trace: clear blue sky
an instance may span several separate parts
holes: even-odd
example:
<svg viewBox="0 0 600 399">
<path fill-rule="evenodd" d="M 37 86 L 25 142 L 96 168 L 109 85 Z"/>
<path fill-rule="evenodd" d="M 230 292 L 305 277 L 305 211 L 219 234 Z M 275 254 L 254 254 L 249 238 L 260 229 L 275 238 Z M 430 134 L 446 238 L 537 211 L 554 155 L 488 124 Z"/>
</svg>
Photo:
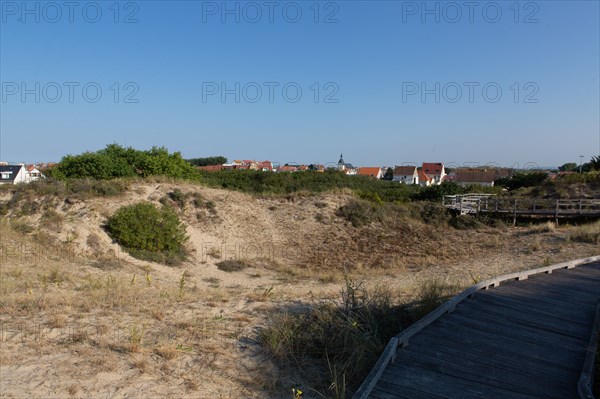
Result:
<svg viewBox="0 0 600 399">
<path fill-rule="evenodd" d="M 60 1 L 49 7 L 43 2 L 15 2 L 1 1 L 0 78 L 2 83 L 0 159 L 15 162 L 57 161 L 65 154 L 99 149 L 112 142 L 139 148 L 163 145 L 188 157 L 223 155 L 230 159 L 267 159 L 280 162 L 336 162 L 340 152 L 354 165 L 392 165 L 407 162 L 440 161 L 448 163 L 480 163 L 557 165 L 600 153 L 599 1 L 477 2 L 472 11 L 462 2 L 426 2 L 433 14 L 423 9 L 422 2 L 384 1 L 293 2 L 279 1 L 271 6 L 261 2 L 227 2 L 228 9 L 239 7 L 239 18 L 223 9 L 222 2 L 180 1 L 118 2 L 118 16 L 113 1 L 78 2 L 72 11 Z M 221 96 L 222 85 L 233 92 L 239 81 L 239 103 L 234 92 Z M 93 103 L 98 86 L 103 96 Z M 303 96 L 293 103 L 298 86 Z M 430 91 L 422 99 L 422 89 Z"/>
</svg>

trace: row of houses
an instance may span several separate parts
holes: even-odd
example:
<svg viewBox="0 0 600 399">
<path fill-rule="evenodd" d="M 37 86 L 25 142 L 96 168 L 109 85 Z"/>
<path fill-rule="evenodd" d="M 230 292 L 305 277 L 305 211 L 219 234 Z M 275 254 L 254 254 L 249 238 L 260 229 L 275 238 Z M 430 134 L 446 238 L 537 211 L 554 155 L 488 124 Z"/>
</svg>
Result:
<svg viewBox="0 0 600 399">
<path fill-rule="evenodd" d="M 419 167 L 412 165 L 394 166 L 392 181 L 404 184 L 426 186 L 439 185 L 446 180 L 462 185 L 470 185 L 493 186 L 496 179 L 512 176 L 512 170 L 508 168 L 458 168 L 447 173 L 444 163 L 439 162 L 424 163 Z M 338 163 L 326 166 L 319 164 L 290 164 L 280 165 L 270 161 L 236 160 L 225 164 L 199 167 L 203 170 L 209 171 L 228 170 L 251 170 L 271 172 L 325 171 L 325 169 L 336 169 L 350 175 L 359 175 L 371 177 L 377 179 L 383 179 L 389 167 L 357 167 L 344 161 L 343 154 L 341 154 Z"/>
<path fill-rule="evenodd" d="M 4 162 L 0 162 L 0 184 L 10 184 L 27 183 L 38 180 L 44 177 L 36 165 L 30 164 L 29 165 L 23 164 L 11 164 Z"/>
<path fill-rule="evenodd" d="M 198 169 L 213 172 L 223 170 L 251 170 L 267 172 L 286 172 L 309 171 L 325 171 L 325 166 L 318 164 L 312 164 L 308 165 L 300 164 L 290 164 L 280 165 L 267 160 L 268 161 L 242 160 L 234 160 L 232 162 L 220 165 L 200 166 Z"/>
<path fill-rule="evenodd" d="M 454 182 L 460 185 L 470 185 L 493 186 L 495 181 L 501 178 L 511 177 L 513 171 L 508 168 L 457 168 L 447 173 L 444 163 L 423 163 L 421 167 L 411 166 L 395 166 L 393 174 L 393 181 L 399 182 L 405 184 L 414 184 L 424 186 L 438 185 L 444 182 Z M 370 168 L 366 168 L 370 170 L 365 173 L 371 173 Z M 359 174 L 363 174 L 359 170 Z"/>
</svg>

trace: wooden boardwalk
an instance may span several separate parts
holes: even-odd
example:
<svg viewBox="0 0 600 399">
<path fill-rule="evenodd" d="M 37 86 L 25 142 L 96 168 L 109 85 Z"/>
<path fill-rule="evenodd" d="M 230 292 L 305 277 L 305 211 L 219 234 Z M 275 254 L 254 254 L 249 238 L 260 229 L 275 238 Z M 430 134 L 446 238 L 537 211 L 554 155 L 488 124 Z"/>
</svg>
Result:
<svg viewBox="0 0 600 399">
<path fill-rule="evenodd" d="M 596 309 L 600 301 L 600 257 L 593 257 L 574 268 L 554 267 L 538 269 L 535 274 L 521 273 L 505 276 L 507 280 L 490 280 L 488 284 L 475 286 L 455 298 L 426 320 L 421 321 L 392 340 L 380 360 L 354 397 L 361 398 L 389 399 L 393 398 L 416 399 L 472 399 L 476 398 L 495 399 L 560 399 L 579 398 L 578 385 L 585 362 L 589 363 L 590 339 L 597 314 Z"/>
<path fill-rule="evenodd" d="M 447 208 L 462 215 L 467 214 L 472 214 L 487 213 L 508 216 L 512 216 L 515 222 L 517 217 L 550 218 L 558 219 L 587 217 L 594 218 L 600 217 L 600 199 L 567 199 L 560 200 L 517 198 L 504 198 L 489 194 L 467 194 L 463 195 L 448 195 L 443 197 L 443 205 Z"/>
</svg>

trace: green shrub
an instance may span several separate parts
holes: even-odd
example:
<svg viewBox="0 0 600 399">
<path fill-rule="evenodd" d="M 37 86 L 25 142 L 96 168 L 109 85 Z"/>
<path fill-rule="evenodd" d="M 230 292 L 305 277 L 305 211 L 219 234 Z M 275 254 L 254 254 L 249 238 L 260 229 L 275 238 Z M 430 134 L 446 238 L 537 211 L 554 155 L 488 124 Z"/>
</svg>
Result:
<svg viewBox="0 0 600 399">
<path fill-rule="evenodd" d="M 521 188 L 538 186 L 548 178 L 548 174 L 545 172 L 518 172 L 511 177 L 503 178 L 499 179 L 495 181 L 495 185 L 506 188 L 509 190 L 515 190 Z"/>
<path fill-rule="evenodd" d="M 186 161 L 195 166 L 204 166 L 221 165 L 227 163 L 227 158 L 226 158 L 222 156 L 212 156 L 214 157 L 195 158 L 191 159 L 187 159 Z"/>
<path fill-rule="evenodd" d="M 595 171 L 593 172 L 583 173 L 579 174 L 579 173 L 567 175 L 563 176 L 560 180 L 560 182 L 571 183 L 600 183 L 600 171 Z"/>
<path fill-rule="evenodd" d="M 149 150 L 142 151 L 131 148 L 125 148 L 117 144 L 112 144 L 96 152 L 88 152 L 78 155 L 68 155 L 62 158 L 57 166 L 47 172 L 50 176 L 61 179 L 70 178 L 89 178 L 103 180 L 125 177 L 132 177 L 136 176 L 145 177 L 158 175 L 179 178 L 191 178 L 197 175 L 196 170 L 192 165 L 184 160 L 179 152 L 171 153 L 164 147 L 154 147 Z"/>
<path fill-rule="evenodd" d="M 482 225 L 481 221 L 476 217 L 472 215 L 457 215 L 450 218 L 449 224 L 453 227 L 457 229 L 463 230 L 470 229 L 475 229 L 481 227 Z"/>
<path fill-rule="evenodd" d="M 336 211 L 336 215 L 350 222 L 355 227 L 361 227 L 369 224 L 378 218 L 378 213 L 375 206 L 365 201 L 352 200 L 347 204 L 342 206 Z"/>
<path fill-rule="evenodd" d="M 440 204 L 432 203 L 425 203 L 420 212 L 420 216 L 423 221 L 427 224 L 435 226 L 439 226 L 446 225 L 450 217 L 447 209 Z"/>
<path fill-rule="evenodd" d="M 240 271 L 248 267 L 248 265 L 244 262 L 233 260 L 225 260 L 227 261 L 222 261 L 217 263 L 216 265 L 218 269 L 222 271 L 229 272 Z"/>
<path fill-rule="evenodd" d="M 111 237 L 122 246 L 133 256 L 141 259 L 170 264 L 177 263 L 185 258 L 185 252 L 184 245 L 188 238 L 184 227 L 176 213 L 170 208 L 165 206 L 158 208 L 152 204 L 144 202 L 123 207 L 107 220 L 106 229 Z"/>
<path fill-rule="evenodd" d="M 179 189 L 175 189 L 174 191 L 168 193 L 169 198 L 178 205 L 180 209 L 184 209 L 185 205 L 188 195 L 184 193 Z"/>
<path fill-rule="evenodd" d="M 467 192 L 466 188 L 459 185 L 453 182 L 444 182 L 439 185 L 435 185 L 420 189 L 420 191 L 416 192 L 412 197 L 413 200 L 424 201 L 441 201 L 445 195 L 450 195 L 463 194 Z"/>
</svg>

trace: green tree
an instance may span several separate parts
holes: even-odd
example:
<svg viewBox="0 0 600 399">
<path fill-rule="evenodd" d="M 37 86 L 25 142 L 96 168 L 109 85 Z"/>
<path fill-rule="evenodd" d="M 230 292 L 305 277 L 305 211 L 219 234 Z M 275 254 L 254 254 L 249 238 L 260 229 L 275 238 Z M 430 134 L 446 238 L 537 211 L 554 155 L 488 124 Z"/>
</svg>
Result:
<svg viewBox="0 0 600 399">
<path fill-rule="evenodd" d="M 383 177 L 382 180 L 391 181 L 393 180 L 394 171 L 393 170 L 391 167 L 388 167 L 385 172 Z"/>
<path fill-rule="evenodd" d="M 529 172 L 531 173 L 517 172 L 512 177 L 499 179 L 495 181 L 495 185 L 507 188 L 509 190 L 513 190 L 524 187 L 532 187 L 536 186 L 540 184 L 547 179 L 548 175 L 544 172 Z"/>
<path fill-rule="evenodd" d="M 593 156 L 588 164 L 591 170 L 596 171 L 600 171 L 600 155 L 596 156 Z"/>
<path fill-rule="evenodd" d="M 226 158 L 222 156 L 211 156 L 213 157 L 195 158 L 189 159 L 186 161 L 195 166 L 204 166 L 221 165 L 227 163 L 227 158 Z"/>
<path fill-rule="evenodd" d="M 165 206 L 158 208 L 151 203 L 144 202 L 121 207 L 106 223 L 106 229 L 110 236 L 133 256 L 143 259 L 154 260 L 158 259 L 177 258 L 184 258 L 184 245 L 188 238 L 186 234 L 185 228 L 172 208 Z M 160 255 L 158 257 L 152 255 Z"/>
<path fill-rule="evenodd" d="M 466 192 L 466 189 L 454 182 L 448 182 L 446 181 L 439 185 L 435 185 L 427 187 L 416 193 L 413 197 L 413 199 L 423 201 L 441 201 L 445 195 L 451 195 L 462 194 Z"/>
<path fill-rule="evenodd" d="M 576 163 L 572 163 L 572 162 L 570 163 L 566 163 L 559 167 L 559 171 L 574 171 L 578 169 L 578 165 Z"/>
<path fill-rule="evenodd" d="M 125 148 L 117 144 L 111 144 L 94 153 L 88 152 L 78 155 L 66 155 L 60 162 L 53 173 L 53 177 L 62 178 L 82 178 L 105 179 L 138 176 L 145 177 L 155 175 L 161 175 L 179 178 L 189 178 L 196 177 L 197 173 L 193 166 L 184 160 L 179 152 L 171 153 L 164 147 L 155 147 L 146 151 L 141 151 L 131 148 Z"/>
</svg>

